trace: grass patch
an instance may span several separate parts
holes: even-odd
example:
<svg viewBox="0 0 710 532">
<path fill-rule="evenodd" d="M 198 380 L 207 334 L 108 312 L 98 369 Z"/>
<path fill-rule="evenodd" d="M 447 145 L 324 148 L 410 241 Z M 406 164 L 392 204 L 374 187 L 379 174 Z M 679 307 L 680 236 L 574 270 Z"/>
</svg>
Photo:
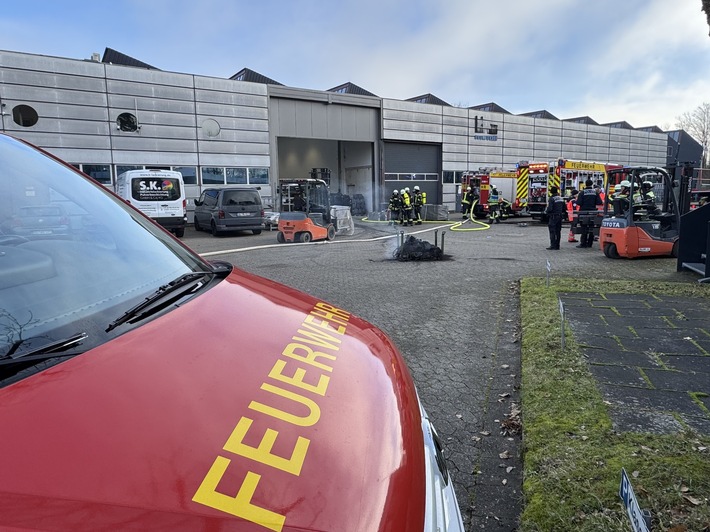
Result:
<svg viewBox="0 0 710 532">
<path fill-rule="evenodd" d="M 672 283 L 655 283 L 651 286 L 640 282 L 599 280 L 555 279 L 546 287 L 545 279 L 529 279 L 521 281 L 522 361 L 522 396 L 524 472 L 523 490 L 525 499 L 520 528 L 521 532 L 544 531 L 629 531 L 630 524 L 618 494 L 622 467 L 627 470 L 641 507 L 652 512 L 654 530 L 700 531 L 710 529 L 710 439 L 690 432 L 664 436 L 614 432 L 604 401 L 570 330 L 566 330 L 564 352 L 561 348 L 560 317 L 558 307 L 558 292 L 584 292 L 652 294 L 710 298 L 710 286 Z"/>
</svg>

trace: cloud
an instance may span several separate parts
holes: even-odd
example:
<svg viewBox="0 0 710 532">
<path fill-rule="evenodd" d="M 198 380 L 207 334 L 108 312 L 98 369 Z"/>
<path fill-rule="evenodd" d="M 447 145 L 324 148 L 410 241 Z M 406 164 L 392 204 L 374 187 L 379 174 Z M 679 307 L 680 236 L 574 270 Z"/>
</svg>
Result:
<svg viewBox="0 0 710 532">
<path fill-rule="evenodd" d="M 339 2 L 262 0 L 258 3 L 245 0 L 118 0 L 114 3 L 71 1 L 49 3 L 38 0 L 5 0 L 0 18 L 4 49 L 82 59 L 109 46 L 164 70 L 227 78 L 246 66 L 289 86 L 325 90 L 349 80 L 384 98 L 404 99 L 430 92 L 454 105 L 470 106 L 493 101 L 515 113 L 546 109 L 562 119 L 586 114 L 601 122 L 625 120 L 635 125 L 662 124 L 699 105 L 708 93 L 710 40 L 699 0 L 535 0 L 409 0 L 343 0 Z"/>
</svg>

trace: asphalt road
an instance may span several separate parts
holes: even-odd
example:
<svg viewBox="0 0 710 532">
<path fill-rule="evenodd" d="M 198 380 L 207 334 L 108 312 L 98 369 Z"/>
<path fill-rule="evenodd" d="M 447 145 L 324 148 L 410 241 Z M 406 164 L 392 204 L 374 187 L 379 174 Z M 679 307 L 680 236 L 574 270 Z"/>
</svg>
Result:
<svg viewBox="0 0 710 532">
<path fill-rule="evenodd" d="M 348 310 L 381 328 L 395 341 L 407 361 L 422 401 L 446 446 L 445 450 L 467 530 L 515 530 L 521 506 L 520 434 L 514 431 L 519 398 L 520 364 L 518 281 L 525 276 L 545 277 L 549 259 L 551 276 L 572 277 L 603 277 L 609 279 L 646 279 L 655 281 L 698 282 L 695 273 L 677 273 L 675 258 L 627 260 L 608 260 L 598 248 L 579 249 L 567 241 L 567 230 L 564 226 L 561 251 L 546 251 L 549 241 L 546 226 L 521 217 L 486 228 L 468 223 L 460 229 L 482 228 L 476 231 L 456 231 L 439 222 L 398 229 L 382 223 L 357 222 L 354 236 L 338 236 L 333 242 L 277 245 L 276 232 L 265 231 L 260 235 L 241 233 L 219 238 L 188 228 L 182 241 L 207 258 L 226 260 L 243 269 L 297 288 Z M 445 261 L 400 262 L 392 259 L 400 229 L 429 242 L 444 243 Z"/>
</svg>

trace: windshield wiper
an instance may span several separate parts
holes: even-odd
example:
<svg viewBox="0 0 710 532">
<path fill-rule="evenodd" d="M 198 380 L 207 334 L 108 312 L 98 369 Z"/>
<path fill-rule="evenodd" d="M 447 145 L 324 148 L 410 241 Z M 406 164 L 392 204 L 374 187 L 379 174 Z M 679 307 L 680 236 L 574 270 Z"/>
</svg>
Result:
<svg viewBox="0 0 710 532">
<path fill-rule="evenodd" d="M 33 339 L 23 340 L 19 340 L 15 342 L 9 351 L 0 360 L 0 365 L 4 365 L 24 363 L 30 361 L 34 361 L 43 360 L 56 357 L 72 356 L 80 354 L 76 352 L 66 353 L 60 353 L 81 344 L 88 337 L 87 333 L 83 332 L 61 340 L 51 341 L 35 348 L 16 354 L 19 347 Z"/>
<path fill-rule="evenodd" d="M 191 272 L 181 276 L 174 280 L 166 284 L 159 287 L 155 292 L 140 303 L 129 309 L 120 317 L 109 324 L 106 330 L 108 332 L 121 325 L 128 322 L 134 323 L 152 314 L 161 310 L 176 300 L 203 287 L 205 283 L 194 283 L 195 280 L 216 274 L 209 272 Z M 178 292 L 179 289 L 188 285 L 190 285 L 188 290 Z M 170 298 L 165 297 L 172 294 Z M 160 306 L 155 304 L 161 302 Z"/>
</svg>

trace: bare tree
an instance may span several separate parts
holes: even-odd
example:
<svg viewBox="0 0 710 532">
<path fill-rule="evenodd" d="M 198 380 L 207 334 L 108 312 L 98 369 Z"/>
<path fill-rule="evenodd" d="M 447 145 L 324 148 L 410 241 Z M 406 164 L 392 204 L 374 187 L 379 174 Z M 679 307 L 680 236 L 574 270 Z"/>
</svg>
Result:
<svg viewBox="0 0 710 532">
<path fill-rule="evenodd" d="M 710 25 L 710 0 L 701 0 L 702 6 L 702 11 L 705 12 L 708 24 Z"/>
<path fill-rule="evenodd" d="M 692 111 L 684 113 L 676 118 L 676 127 L 682 129 L 688 133 L 702 145 L 703 152 L 701 166 L 704 168 L 708 167 L 708 161 L 710 142 L 710 103 L 704 102 Z M 710 0 L 706 1 L 710 4 Z"/>
</svg>

